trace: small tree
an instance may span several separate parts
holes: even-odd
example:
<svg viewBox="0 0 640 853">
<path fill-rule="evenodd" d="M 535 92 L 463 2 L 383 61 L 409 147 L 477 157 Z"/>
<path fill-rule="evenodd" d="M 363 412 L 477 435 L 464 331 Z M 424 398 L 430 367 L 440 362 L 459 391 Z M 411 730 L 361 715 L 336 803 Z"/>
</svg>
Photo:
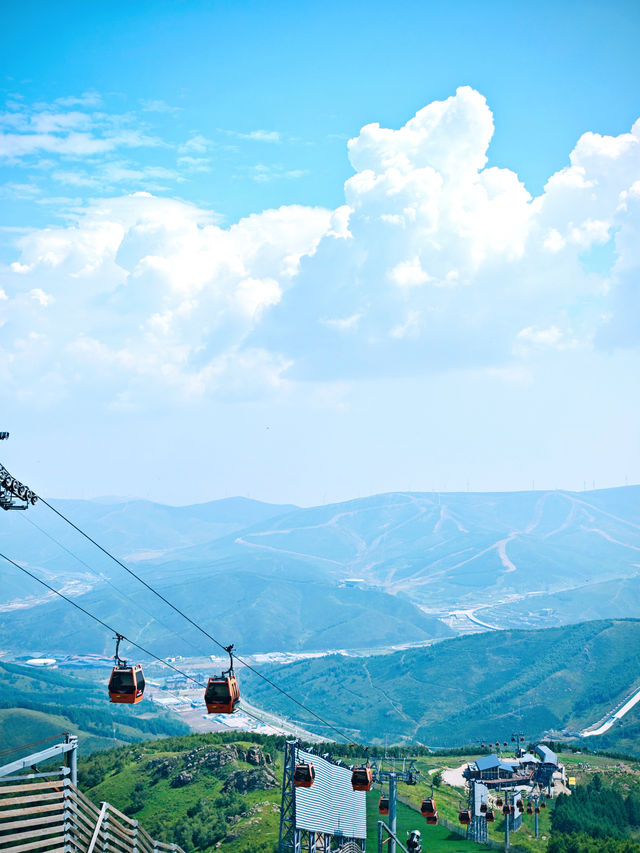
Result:
<svg viewBox="0 0 640 853">
<path fill-rule="evenodd" d="M 441 786 L 443 779 L 441 770 L 437 770 L 432 777 L 432 782 L 433 786 L 437 788 Z"/>
</svg>

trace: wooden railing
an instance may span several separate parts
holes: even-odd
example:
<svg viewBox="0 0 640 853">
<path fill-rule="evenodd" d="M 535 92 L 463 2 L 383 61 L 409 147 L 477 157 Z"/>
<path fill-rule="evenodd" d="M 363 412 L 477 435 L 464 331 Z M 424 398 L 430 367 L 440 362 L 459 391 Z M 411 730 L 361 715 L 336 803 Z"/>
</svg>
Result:
<svg viewBox="0 0 640 853">
<path fill-rule="evenodd" d="M 16 776 L 0 779 L 0 851 L 11 853 L 31 851 L 35 853 L 128 853 L 156 853 L 160 851 L 185 852 L 177 845 L 156 841 L 135 821 L 104 801 L 99 808 L 71 783 L 68 776 L 58 773 L 35 773 L 25 776 Z"/>
</svg>

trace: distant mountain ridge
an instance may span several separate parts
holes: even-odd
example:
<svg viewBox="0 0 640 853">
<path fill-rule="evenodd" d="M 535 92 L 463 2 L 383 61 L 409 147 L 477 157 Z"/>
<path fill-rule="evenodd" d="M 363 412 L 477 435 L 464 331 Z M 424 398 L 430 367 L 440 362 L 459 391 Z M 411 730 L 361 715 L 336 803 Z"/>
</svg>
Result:
<svg viewBox="0 0 640 853">
<path fill-rule="evenodd" d="M 458 623 L 462 613 L 472 629 L 545 625 L 612 616 L 640 616 L 640 486 L 581 493 L 560 491 L 504 493 L 389 493 L 320 507 L 300 508 L 235 498 L 187 507 L 168 507 L 144 501 L 100 504 L 92 501 L 58 501 L 56 506 L 225 643 L 234 641 L 245 651 L 384 647 L 446 637 Z M 0 545 L 5 553 L 83 599 L 84 605 L 116 623 L 129 636 L 154 643 L 168 655 L 176 645 L 173 630 L 192 648 L 203 649 L 202 637 L 41 505 L 17 518 L 4 515 L 0 529 Z M 35 636 L 64 648 L 90 640 L 91 650 L 104 651 L 100 631 L 84 626 L 66 604 L 44 601 L 42 588 L 7 567 L 0 602 L 5 614 L 0 639 L 17 644 Z M 621 589 L 627 613 L 621 613 Z"/>
</svg>

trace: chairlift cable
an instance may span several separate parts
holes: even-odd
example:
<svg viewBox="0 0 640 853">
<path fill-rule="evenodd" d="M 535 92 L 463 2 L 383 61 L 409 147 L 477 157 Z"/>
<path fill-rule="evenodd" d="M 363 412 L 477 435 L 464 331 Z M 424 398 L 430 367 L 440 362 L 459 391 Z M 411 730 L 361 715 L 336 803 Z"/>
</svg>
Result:
<svg viewBox="0 0 640 853">
<path fill-rule="evenodd" d="M 228 648 L 203 628 L 183 611 L 175 605 L 100 544 L 41 496 L 38 498 L 57 515 L 66 522 L 96 547 L 170 607 L 215 644 L 225 652 Z M 347 741 L 357 746 L 361 745 L 344 732 L 326 720 L 259 671 L 241 657 L 234 655 L 234 657 L 248 669 L 275 689 L 339 735 Z"/>
</svg>

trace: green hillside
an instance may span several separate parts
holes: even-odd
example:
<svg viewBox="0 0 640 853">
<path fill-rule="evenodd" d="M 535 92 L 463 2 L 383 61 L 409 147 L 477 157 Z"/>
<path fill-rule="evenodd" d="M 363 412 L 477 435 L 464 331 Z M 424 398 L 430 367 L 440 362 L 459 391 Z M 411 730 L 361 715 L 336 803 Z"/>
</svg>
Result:
<svg viewBox="0 0 640 853">
<path fill-rule="evenodd" d="M 157 839 L 179 843 L 188 853 L 253 853 L 274 853 L 277 841 L 282 777 L 283 738 L 242 733 L 192 735 L 155 741 L 96 753 L 82 759 L 79 765 L 79 786 L 95 802 L 106 800 L 136 819 Z M 435 772 L 462 766 L 478 754 L 429 754 L 419 748 L 416 763 L 422 777 L 416 786 L 399 785 L 397 834 L 402 841 L 410 829 L 421 830 L 424 850 L 433 853 L 472 853 L 485 849 L 465 840 L 458 832 L 457 812 L 466 795 L 463 789 L 442 783 L 433 789 L 430 784 Z M 601 827 L 591 819 L 589 840 L 610 836 L 625 840 L 626 847 L 611 846 L 611 853 L 635 853 L 640 848 L 637 810 L 640 764 L 586 754 L 560 754 L 560 758 L 579 782 L 579 807 L 594 810 L 594 773 L 598 773 L 608 801 L 621 805 L 626 814 L 603 822 Z M 514 853 L 571 853 L 569 834 L 577 811 L 564 802 L 562 815 L 555 819 L 555 804 L 561 800 L 552 799 L 540 815 L 540 836 L 535 839 L 533 818 L 525 815 L 521 829 L 511 837 Z M 379 789 L 367 794 L 367 850 L 376 851 Z M 419 813 L 420 800 L 434 792 L 441 823 L 434 827 L 428 826 Z M 355 754 L 335 744 L 322 744 L 319 751 L 330 750 L 334 756 L 352 763 Z M 494 845 L 503 841 L 504 826 L 501 814 L 490 827 L 490 838 Z M 384 765 L 391 770 L 393 758 Z"/>
<path fill-rule="evenodd" d="M 282 738 L 226 733 L 188 736 L 157 741 L 95 754 L 81 761 L 79 767 L 79 785 L 95 802 L 106 800 L 137 819 L 155 839 L 178 842 L 188 853 L 220 849 L 225 853 L 273 853 L 277 844 L 282 777 Z M 410 829 L 421 829 L 427 849 L 441 853 L 474 853 L 479 848 L 444 826 L 428 827 L 418 811 L 419 803 L 428 790 L 426 782 L 410 788 L 403 786 L 401 793 L 407 795 L 406 803 L 399 803 L 397 828 L 401 840 Z M 367 797 L 367 849 L 376 850 L 379 791 L 372 790 Z M 455 822 L 459 800 L 463 793 L 460 789 L 444 787 L 438 790 L 438 806 L 443 815 Z M 426 780 L 430 769 L 444 766 L 447 757 L 423 757 L 417 762 Z M 340 746 L 328 744 L 321 747 L 333 750 L 337 758 Z M 543 853 L 546 845 L 541 843 L 532 849 Z M 456 765 L 465 758 L 455 756 L 452 760 Z"/>
<path fill-rule="evenodd" d="M 104 680 L 99 683 L 50 670 L 0 663 L 0 743 L 4 750 L 55 735 L 67 729 L 78 735 L 80 752 L 86 753 L 120 743 L 130 743 L 160 736 L 187 733 L 188 727 L 175 717 L 158 710 L 148 703 L 132 706 L 116 706 L 109 703 Z M 22 755 L 19 750 L 11 755 L 11 760 Z"/>
<path fill-rule="evenodd" d="M 295 695 L 304 696 L 308 705 L 357 738 L 371 742 L 408 742 L 450 746 L 507 736 L 516 728 L 533 738 L 550 731 L 576 730 L 594 723 L 640 683 L 640 622 L 608 620 L 537 631 L 505 631 L 448 640 L 430 647 L 365 658 L 328 657 L 268 668 L 267 674 Z M 253 704 L 291 714 L 286 700 L 252 675 L 243 673 L 243 686 Z M 626 727 L 637 732 L 638 715 L 634 708 L 622 724 L 617 723 L 601 741 L 611 748 Z M 311 729 L 314 723 L 299 715 Z M 627 748 L 639 750 L 637 741 Z"/>
</svg>

